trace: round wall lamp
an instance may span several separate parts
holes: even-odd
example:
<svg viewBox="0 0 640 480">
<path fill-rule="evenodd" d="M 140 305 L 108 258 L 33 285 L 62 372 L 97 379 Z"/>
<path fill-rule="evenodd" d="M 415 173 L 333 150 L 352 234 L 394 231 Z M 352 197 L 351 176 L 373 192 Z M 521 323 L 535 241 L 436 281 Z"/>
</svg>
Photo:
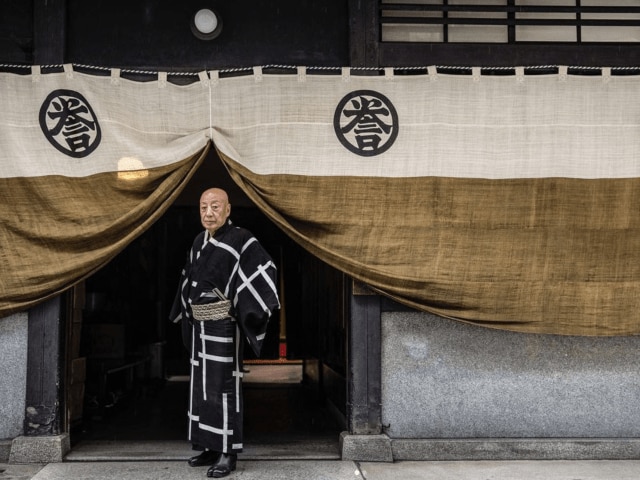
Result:
<svg viewBox="0 0 640 480">
<path fill-rule="evenodd" d="M 222 30 L 222 20 L 219 14 L 211 8 L 204 8 L 199 10 L 192 16 L 191 23 L 191 29 L 193 34 L 198 38 L 202 40 L 212 40 L 219 36 Z"/>
</svg>

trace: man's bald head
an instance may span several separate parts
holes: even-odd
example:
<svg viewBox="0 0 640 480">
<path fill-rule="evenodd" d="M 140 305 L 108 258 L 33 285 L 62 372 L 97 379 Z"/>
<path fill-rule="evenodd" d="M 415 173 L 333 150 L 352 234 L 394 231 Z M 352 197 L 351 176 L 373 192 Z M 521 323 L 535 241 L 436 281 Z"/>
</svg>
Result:
<svg viewBox="0 0 640 480">
<path fill-rule="evenodd" d="M 225 223 L 230 214 L 231 208 L 227 193 L 223 190 L 219 188 L 211 188 L 204 191 L 200 198 L 200 216 L 203 227 L 212 235 Z"/>
</svg>

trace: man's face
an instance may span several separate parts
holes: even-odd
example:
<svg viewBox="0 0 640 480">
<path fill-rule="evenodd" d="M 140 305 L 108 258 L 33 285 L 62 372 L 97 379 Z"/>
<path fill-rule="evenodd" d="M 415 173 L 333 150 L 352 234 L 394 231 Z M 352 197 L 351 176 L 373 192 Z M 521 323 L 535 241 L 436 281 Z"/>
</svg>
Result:
<svg viewBox="0 0 640 480">
<path fill-rule="evenodd" d="M 202 225 L 211 235 L 225 223 L 230 214 L 231 208 L 226 194 L 223 190 L 217 189 L 210 189 L 203 193 L 200 200 L 200 216 Z"/>
</svg>

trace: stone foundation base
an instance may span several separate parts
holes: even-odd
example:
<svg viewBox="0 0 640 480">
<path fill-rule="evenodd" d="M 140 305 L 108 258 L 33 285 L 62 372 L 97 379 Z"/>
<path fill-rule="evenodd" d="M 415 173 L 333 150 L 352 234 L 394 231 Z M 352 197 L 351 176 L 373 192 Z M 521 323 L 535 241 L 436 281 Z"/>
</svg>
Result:
<svg viewBox="0 0 640 480">
<path fill-rule="evenodd" d="M 499 439 L 392 439 L 385 435 L 353 435 L 343 432 L 340 438 L 340 449 L 343 460 L 392 462 L 401 460 L 410 461 L 514 460 L 640 460 L 640 438 L 601 439 L 593 438 Z"/>
<path fill-rule="evenodd" d="M 392 451 L 392 440 L 386 435 L 351 435 L 346 432 L 342 432 L 340 436 L 340 447 L 341 455 L 343 460 L 361 461 L 369 461 L 392 462 L 394 459 Z"/>
<path fill-rule="evenodd" d="M 68 433 L 55 436 L 23 436 L 17 437 L 12 440 L 9 456 L 9 463 L 17 464 L 40 463 L 51 463 L 62 462 L 65 456 L 70 451 L 70 442 Z"/>
</svg>

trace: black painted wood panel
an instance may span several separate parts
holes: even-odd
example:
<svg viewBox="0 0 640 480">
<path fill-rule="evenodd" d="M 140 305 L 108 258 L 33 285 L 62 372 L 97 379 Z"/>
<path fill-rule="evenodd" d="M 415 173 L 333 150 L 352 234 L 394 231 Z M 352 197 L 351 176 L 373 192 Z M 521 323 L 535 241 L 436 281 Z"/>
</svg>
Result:
<svg viewBox="0 0 640 480">
<path fill-rule="evenodd" d="M 193 69 L 198 70 L 273 64 L 335 66 L 348 64 L 348 0 L 247 0 L 221 1 L 183 0 L 175 1 L 91 0 L 68 0 L 68 20 L 67 61 L 104 66 L 137 67 L 155 67 L 165 69 Z M 191 16 L 204 5 L 212 5 L 220 14 L 223 24 L 222 34 L 214 40 L 206 41 L 195 38 L 190 29 Z"/>
</svg>

